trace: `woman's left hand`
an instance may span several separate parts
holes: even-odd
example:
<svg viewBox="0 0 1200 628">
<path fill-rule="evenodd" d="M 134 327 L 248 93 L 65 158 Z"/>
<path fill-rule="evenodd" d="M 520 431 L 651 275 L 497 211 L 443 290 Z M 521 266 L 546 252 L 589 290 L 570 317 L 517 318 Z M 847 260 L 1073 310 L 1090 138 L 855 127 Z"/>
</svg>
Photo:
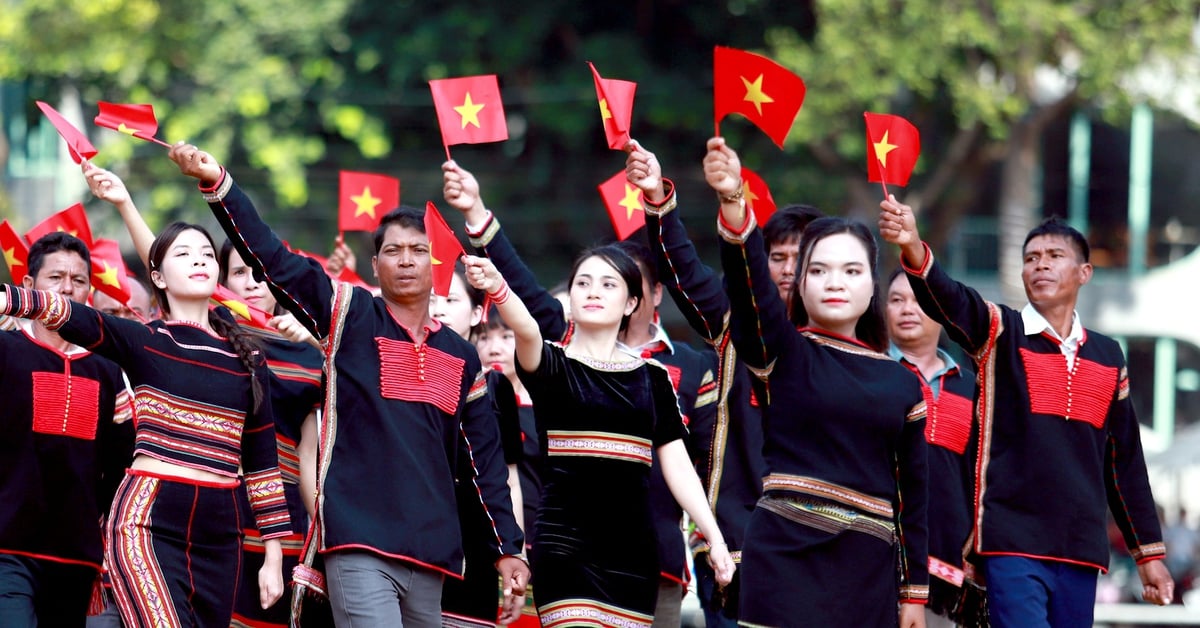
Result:
<svg viewBox="0 0 1200 628">
<path fill-rule="evenodd" d="M 728 585 L 732 580 L 733 576 L 736 571 L 736 566 L 728 550 L 727 544 L 723 543 L 711 544 L 708 554 L 708 560 L 709 564 L 714 570 L 716 582 L 722 586 Z"/>
<path fill-rule="evenodd" d="M 275 604 L 282 596 L 284 588 L 284 580 L 282 570 L 282 551 L 280 542 L 276 539 L 264 541 L 265 551 L 265 557 L 263 566 L 258 573 L 258 579 L 261 608 L 266 609 Z"/>
<path fill-rule="evenodd" d="M 905 603 L 901 603 L 899 613 L 899 624 L 900 628 L 925 628 L 925 606 L 921 604 Z"/>
</svg>

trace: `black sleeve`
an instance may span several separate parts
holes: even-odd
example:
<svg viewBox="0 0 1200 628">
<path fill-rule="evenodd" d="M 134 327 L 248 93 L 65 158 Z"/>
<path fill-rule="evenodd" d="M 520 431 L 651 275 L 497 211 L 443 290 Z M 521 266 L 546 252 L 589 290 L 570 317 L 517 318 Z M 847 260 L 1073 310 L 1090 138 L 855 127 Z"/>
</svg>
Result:
<svg viewBox="0 0 1200 628">
<path fill-rule="evenodd" d="M 490 370 L 487 373 L 487 381 L 494 411 L 498 422 L 505 463 L 509 465 L 518 464 L 523 456 L 523 450 L 518 405 L 514 389 L 510 381 L 500 371 Z"/>
<path fill-rule="evenodd" d="M 567 325 L 561 303 L 540 285 L 532 272 L 519 256 L 506 236 L 498 221 L 493 215 L 478 234 L 469 234 L 471 243 L 478 255 L 487 256 L 495 265 L 513 292 L 520 298 L 538 325 L 544 339 L 558 341 L 566 335 Z"/>
</svg>

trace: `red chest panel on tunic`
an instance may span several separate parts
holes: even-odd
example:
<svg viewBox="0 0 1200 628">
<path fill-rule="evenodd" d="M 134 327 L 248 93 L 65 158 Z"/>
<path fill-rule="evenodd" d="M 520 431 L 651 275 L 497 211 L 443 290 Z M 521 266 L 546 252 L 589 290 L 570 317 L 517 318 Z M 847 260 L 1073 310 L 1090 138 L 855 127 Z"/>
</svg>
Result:
<svg viewBox="0 0 1200 628">
<path fill-rule="evenodd" d="M 453 414 L 458 408 L 465 360 L 430 347 L 426 344 L 419 345 L 409 342 L 376 337 L 380 360 L 380 390 L 383 398 L 432 404 L 444 413 Z"/>
<path fill-rule="evenodd" d="M 95 440 L 99 416 L 99 382 L 87 378 L 58 373 L 34 372 L 32 376 L 33 400 L 33 429 L 35 433 L 66 436 L 87 440 Z"/>
<path fill-rule="evenodd" d="M 667 372 L 674 391 L 678 394 L 682 375 L 681 369 L 676 366 L 663 364 Z"/>
<path fill-rule="evenodd" d="M 970 435 L 973 406 L 972 400 L 949 392 L 943 389 L 936 400 L 927 400 L 927 414 L 925 432 L 927 442 L 952 451 L 960 455 L 964 454 Z"/>
<path fill-rule="evenodd" d="M 1073 370 L 1067 372 L 1064 356 L 1059 353 L 1046 354 L 1021 349 L 1021 356 L 1025 367 L 1032 413 L 1062 416 L 1068 420 L 1083 421 L 1098 429 L 1103 427 L 1118 384 L 1118 369 L 1076 357 Z"/>
</svg>

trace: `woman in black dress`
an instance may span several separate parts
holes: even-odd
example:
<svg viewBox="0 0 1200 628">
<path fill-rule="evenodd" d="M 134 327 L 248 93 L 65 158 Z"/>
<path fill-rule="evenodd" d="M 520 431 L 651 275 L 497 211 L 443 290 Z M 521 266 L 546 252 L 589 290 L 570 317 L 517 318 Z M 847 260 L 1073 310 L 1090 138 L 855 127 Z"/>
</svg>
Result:
<svg viewBox="0 0 1200 628">
<path fill-rule="evenodd" d="M 488 293 L 516 335 L 516 368 L 533 401 L 541 445 L 543 494 L 535 525 L 537 542 L 530 558 L 537 577 L 537 607 L 543 626 L 560 626 L 582 621 L 594 625 L 651 626 L 658 590 L 657 554 L 647 495 L 647 484 L 652 458 L 657 455 L 672 493 L 713 545 L 710 555 L 720 582 L 728 583 L 735 568 L 681 439 L 684 432 L 678 404 L 666 370 L 657 363 L 626 351 L 617 343 L 617 336 L 640 300 L 641 277 L 635 263 L 622 250 L 606 245 L 581 254 L 570 274 L 570 308 L 576 331 L 566 344 L 544 341 L 536 323 L 487 258 L 466 257 L 468 281 Z"/>
</svg>

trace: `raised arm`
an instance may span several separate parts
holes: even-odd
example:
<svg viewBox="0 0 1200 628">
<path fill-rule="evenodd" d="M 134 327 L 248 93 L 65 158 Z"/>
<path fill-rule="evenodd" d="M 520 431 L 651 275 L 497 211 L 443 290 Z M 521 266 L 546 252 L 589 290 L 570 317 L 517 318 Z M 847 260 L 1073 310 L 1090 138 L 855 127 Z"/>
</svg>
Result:
<svg viewBox="0 0 1200 628">
<path fill-rule="evenodd" d="M 169 157 L 176 162 L 183 173 L 199 180 L 201 191 L 228 238 L 256 275 L 262 275 L 280 304 L 295 315 L 297 320 L 320 340 L 329 330 L 334 284 L 317 261 L 291 252 L 261 218 L 250 200 L 218 162 L 210 155 L 191 145 L 180 143 L 172 147 Z"/>
<path fill-rule="evenodd" d="M 68 341 L 111 360 L 126 369 L 130 368 L 130 356 L 140 353 L 151 339 L 153 333 L 150 328 L 140 323 L 104 314 L 85 305 L 71 301 L 55 291 L 27 289 L 4 284 L 0 291 L 0 313 L 38 321 Z"/>
<path fill-rule="evenodd" d="M 897 201 L 893 195 L 880 203 L 881 211 L 878 225 L 883 239 L 899 246 L 901 253 L 901 264 L 907 273 L 915 295 L 924 312 L 944 327 L 951 338 L 974 356 L 993 339 L 992 334 L 998 321 L 998 310 L 987 302 L 974 290 L 952 279 L 934 259 L 930 249 L 920 238 L 912 208 Z"/>
<path fill-rule="evenodd" d="M 471 243 L 477 254 L 490 258 L 508 283 L 513 293 L 520 298 L 547 338 L 558 340 L 566 334 L 567 326 L 561 303 L 540 285 L 532 272 L 516 252 L 501 228 L 499 222 L 483 203 L 478 182 L 472 174 L 459 166 L 453 160 L 443 164 L 444 182 L 444 197 L 449 204 L 463 213 Z"/>
<path fill-rule="evenodd" d="M 780 348 L 787 344 L 795 332 L 789 320 L 786 307 L 771 279 L 761 234 L 756 227 L 753 213 L 748 211 L 741 196 L 740 160 L 735 152 L 727 146 L 721 137 L 709 139 L 704 165 L 705 179 L 718 195 L 721 203 L 718 228 L 721 238 L 721 258 L 726 277 L 725 282 L 730 301 L 730 329 L 738 356 L 762 378 L 774 361 Z"/>
<path fill-rule="evenodd" d="M 726 328 L 726 317 L 729 311 L 729 301 L 717 272 L 702 263 L 677 211 L 677 197 L 674 184 L 663 176 L 657 157 L 634 140 L 630 144 L 626 164 L 627 180 L 643 191 L 646 202 L 646 232 L 651 250 L 655 252 L 661 280 L 692 328 L 710 343 L 718 343 Z"/>
<path fill-rule="evenodd" d="M 114 173 L 96 166 L 87 159 L 80 164 L 89 188 L 95 197 L 114 205 L 126 226 L 138 255 L 145 267 L 149 268 L 149 252 L 155 236 L 136 207 L 123 181 Z"/>
<path fill-rule="evenodd" d="M 506 324 L 513 330 L 516 342 L 515 355 L 520 368 L 528 372 L 536 371 L 541 362 L 542 354 L 543 336 L 538 324 L 519 296 L 511 291 L 507 282 L 490 258 L 464 255 L 465 275 L 469 283 L 476 288 L 485 291 L 496 305 Z"/>
</svg>

